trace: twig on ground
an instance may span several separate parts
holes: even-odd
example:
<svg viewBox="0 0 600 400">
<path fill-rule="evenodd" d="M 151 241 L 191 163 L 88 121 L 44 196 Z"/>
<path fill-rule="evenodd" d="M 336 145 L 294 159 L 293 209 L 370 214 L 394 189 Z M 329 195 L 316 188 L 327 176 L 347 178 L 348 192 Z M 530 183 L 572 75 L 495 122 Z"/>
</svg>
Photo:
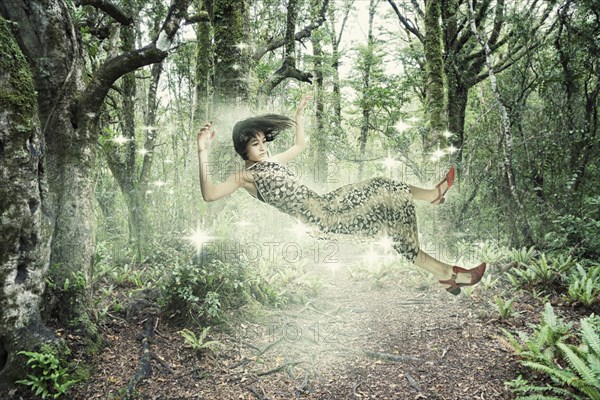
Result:
<svg viewBox="0 0 600 400">
<path fill-rule="evenodd" d="M 155 353 L 151 352 L 150 354 L 152 358 L 161 364 L 170 374 L 174 374 L 175 372 L 168 363 Z"/>
<path fill-rule="evenodd" d="M 421 389 L 417 381 L 408 373 L 405 374 L 406 378 L 408 381 L 410 386 L 414 389 L 419 392 L 421 391 Z"/>
<path fill-rule="evenodd" d="M 279 372 L 286 368 L 286 367 L 293 366 L 303 363 L 301 362 L 290 362 L 292 363 L 287 363 L 268 371 L 263 372 L 259 372 L 255 375 L 260 376 L 264 376 Z"/>
<path fill-rule="evenodd" d="M 418 361 L 419 359 L 415 357 L 411 356 L 403 355 L 397 355 L 386 353 L 376 352 L 365 350 L 363 353 L 369 357 L 383 360 L 397 362 Z"/>
</svg>

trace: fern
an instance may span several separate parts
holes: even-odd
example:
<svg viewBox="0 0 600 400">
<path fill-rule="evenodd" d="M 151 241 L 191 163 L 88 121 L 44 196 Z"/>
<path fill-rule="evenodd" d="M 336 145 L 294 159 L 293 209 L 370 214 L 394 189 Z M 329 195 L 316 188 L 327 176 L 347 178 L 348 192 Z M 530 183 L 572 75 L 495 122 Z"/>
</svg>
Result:
<svg viewBox="0 0 600 400">
<path fill-rule="evenodd" d="M 533 370 L 546 375 L 552 379 L 553 384 L 546 387 L 531 385 L 521 377 L 509 384 L 515 392 L 529 395 L 518 399 L 553 398 L 546 396 L 549 392 L 554 395 L 561 394 L 566 398 L 600 400 L 600 350 L 600 319 L 594 315 L 581 320 L 581 326 L 579 332 L 580 346 L 563 343 L 569 335 L 568 330 L 572 327 L 571 323 L 567 324 L 555 314 L 550 304 L 547 304 L 543 313 L 541 325 L 535 328 L 531 337 L 518 331 L 519 337 L 523 344 L 510 332 L 503 331 L 507 339 L 514 349 L 516 354 L 523 358 L 521 364 Z"/>
</svg>

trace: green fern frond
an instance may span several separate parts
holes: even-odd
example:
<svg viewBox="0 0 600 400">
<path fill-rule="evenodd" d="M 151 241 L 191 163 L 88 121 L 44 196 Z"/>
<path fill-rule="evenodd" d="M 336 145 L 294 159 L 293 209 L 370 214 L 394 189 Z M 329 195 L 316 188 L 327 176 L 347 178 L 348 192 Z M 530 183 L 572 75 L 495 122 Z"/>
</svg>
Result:
<svg viewBox="0 0 600 400">
<path fill-rule="evenodd" d="M 597 355 L 600 356 L 600 337 L 599 332 L 596 332 L 593 326 L 587 318 L 581 321 L 581 331 L 584 343 Z"/>
<path fill-rule="evenodd" d="M 533 395 L 523 396 L 519 396 L 518 395 L 517 400 L 565 400 L 562 398 L 540 394 L 535 394 Z"/>
<path fill-rule="evenodd" d="M 578 381 L 582 382 L 580 378 L 576 375 L 569 371 L 561 370 L 556 367 L 553 367 L 541 364 L 537 362 L 526 361 L 521 364 L 539 372 L 543 372 L 552 377 L 556 378 L 561 382 L 568 385 L 574 385 L 574 383 Z"/>
<path fill-rule="evenodd" d="M 597 380 L 592 371 L 586 364 L 586 362 L 575 353 L 567 344 L 560 343 L 557 345 L 566 356 L 569 363 L 578 373 L 579 375 L 587 385 L 593 386 L 597 385 L 600 389 L 600 384 Z"/>
</svg>

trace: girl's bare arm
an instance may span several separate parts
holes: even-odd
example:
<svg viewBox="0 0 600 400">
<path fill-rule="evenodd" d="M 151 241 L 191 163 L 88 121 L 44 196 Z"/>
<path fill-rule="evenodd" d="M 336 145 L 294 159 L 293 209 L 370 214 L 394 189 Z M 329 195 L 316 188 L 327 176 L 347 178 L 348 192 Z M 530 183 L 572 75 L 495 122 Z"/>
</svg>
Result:
<svg viewBox="0 0 600 400">
<path fill-rule="evenodd" d="M 308 100 L 313 97 L 309 94 L 305 94 L 301 99 L 295 114 L 296 132 L 294 145 L 284 152 L 277 154 L 268 159 L 280 163 L 286 163 L 290 161 L 302 152 L 305 147 L 304 128 L 302 118 L 303 111 L 307 104 Z"/>
</svg>

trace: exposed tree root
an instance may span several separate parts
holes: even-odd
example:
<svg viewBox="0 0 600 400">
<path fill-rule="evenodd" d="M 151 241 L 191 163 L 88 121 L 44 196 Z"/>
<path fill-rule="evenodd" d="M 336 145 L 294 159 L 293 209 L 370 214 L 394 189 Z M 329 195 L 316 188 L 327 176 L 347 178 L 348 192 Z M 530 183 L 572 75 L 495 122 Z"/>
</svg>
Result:
<svg viewBox="0 0 600 400">
<path fill-rule="evenodd" d="M 138 383 L 149 376 L 151 372 L 151 362 L 152 354 L 150 350 L 150 341 L 154 332 L 154 325 L 155 317 L 149 317 L 146 321 L 144 336 L 142 340 L 142 354 L 140 360 L 140 365 L 133 377 L 131 379 L 128 386 L 127 392 L 124 399 L 129 400 L 133 400 L 135 389 Z"/>
</svg>

